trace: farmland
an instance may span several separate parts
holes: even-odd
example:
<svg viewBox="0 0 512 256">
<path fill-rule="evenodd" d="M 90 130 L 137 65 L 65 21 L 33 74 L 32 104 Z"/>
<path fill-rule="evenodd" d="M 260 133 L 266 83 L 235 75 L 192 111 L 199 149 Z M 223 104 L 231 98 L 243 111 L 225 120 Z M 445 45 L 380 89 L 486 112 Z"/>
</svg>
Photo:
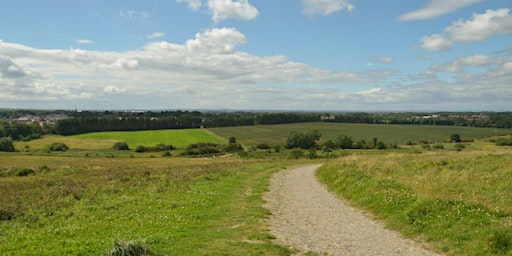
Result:
<svg viewBox="0 0 512 256">
<path fill-rule="evenodd" d="M 410 140 L 416 142 L 423 140 L 429 140 L 433 143 L 440 142 L 440 143 L 449 138 L 450 134 L 456 133 L 460 134 L 462 138 L 478 138 L 512 133 L 511 129 L 477 128 L 452 126 L 412 125 L 355 124 L 341 123 L 302 123 L 300 124 L 268 125 L 220 128 L 212 128 L 211 131 L 223 137 L 232 136 L 236 137 L 238 141 L 245 145 L 257 145 L 258 143 L 279 144 L 284 144 L 288 135 L 293 131 L 302 131 L 319 130 L 322 135 L 322 140 L 334 139 L 341 134 L 352 136 L 355 141 L 360 140 L 371 140 L 374 136 L 388 143 L 395 142 L 399 144 L 404 144 Z"/>
<path fill-rule="evenodd" d="M 330 189 L 356 206 L 373 213 L 388 226 L 414 239 L 426 242 L 433 250 L 451 255 L 487 255 L 512 253 L 512 240 L 509 236 L 512 225 L 511 191 L 512 183 L 512 148 L 495 146 L 495 135 L 511 133 L 510 129 L 470 128 L 466 127 L 305 123 L 296 124 L 184 130 L 94 133 L 72 136 L 47 136 L 37 140 L 14 143 L 19 152 L 0 154 L 0 251 L 13 255 L 97 255 L 108 252 L 117 242 L 135 242 L 149 249 L 157 255 L 290 255 L 294 250 L 274 244 L 265 222 L 269 213 L 264 209 L 262 195 L 267 189 L 271 175 L 284 168 L 311 163 L 325 163 L 317 175 Z M 290 132 L 319 130 L 322 135 L 321 143 L 342 134 L 370 141 L 374 136 L 386 142 L 397 141 L 401 148 L 390 150 L 338 150 L 328 156 L 319 150 L 317 159 L 290 159 L 286 148 L 278 152 L 253 149 L 257 144 L 284 145 Z M 247 154 L 192 158 L 175 155 L 167 157 L 111 150 L 115 142 L 126 141 L 131 147 L 164 143 L 182 147 L 200 141 L 227 143 L 229 137 L 234 137 L 248 150 Z M 453 132 L 475 141 L 462 143 L 443 143 L 444 147 L 435 148 L 403 144 L 409 141 L 429 140 L 442 144 Z M 66 152 L 42 152 L 45 145 L 55 142 L 64 142 L 71 148 Z"/>
</svg>

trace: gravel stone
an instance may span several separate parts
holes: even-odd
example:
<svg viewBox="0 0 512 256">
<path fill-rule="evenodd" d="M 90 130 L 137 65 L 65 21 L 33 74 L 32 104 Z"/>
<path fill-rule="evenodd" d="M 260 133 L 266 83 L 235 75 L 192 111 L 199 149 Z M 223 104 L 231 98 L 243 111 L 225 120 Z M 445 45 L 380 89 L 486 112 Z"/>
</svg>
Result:
<svg viewBox="0 0 512 256">
<path fill-rule="evenodd" d="M 300 252 L 296 255 L 303 255 L 308 252 L 312 252 L 322 255 L 393 255 L 422 256 L 439 255 L 424 249 L 419 243 L 403 238 L 399 233 L 385 229 L 383 225 L 373 219 L 370 215 L 349 206 L 332 194 L 316 179 L 315 170 L 322 165 L 314 165 L 284 170 L 273 175 L 269 191 L 263 197 L 268 202 L 264 205 L 272 213 L 269 219 L 270 231 L 276 238 L 276 243 L 294 248 Z"/>
</svg>

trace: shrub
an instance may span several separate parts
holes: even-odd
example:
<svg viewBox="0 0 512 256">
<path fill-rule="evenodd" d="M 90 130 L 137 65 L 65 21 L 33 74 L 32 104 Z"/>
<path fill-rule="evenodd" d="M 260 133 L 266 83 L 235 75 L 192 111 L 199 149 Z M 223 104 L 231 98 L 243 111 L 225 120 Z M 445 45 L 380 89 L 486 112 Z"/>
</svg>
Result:
<svg viewBox="0 0 512 256">
<path fill-rule="evenodd" d="M 450 136 L 450 140 L 453 142 L 461 142 L 461 139 L 459 134 L 451 134 Z"/>
<path fill-rule="evenodd" d="M 135 152 L 141 153 L 142 152 L 160 152 L 174 150 L 175 148 L 174 146 L 161 143 L 153 147 L 148 147 L 140 145 L 136 147 Z"/>
<path fill-rule="evenodd" d="M 27 168 L 23 168 L 18 170 L 17 169 L 16 175 L 19 176 L 26 176 L 35 174 L 35 171 L 33 169 Z"/>
<path fill-rule="evenodd" d="M 436 144 L 432 146 L 434 149 L 444 149 L 444 145 L 442 144 Z"/>
<path fill-rule="evenodd" d="M 7 137 L 2 137 L 4 138 L 0 138 L 0 151 L 10 152 L 14 152 L 15 150 L 14 145 L 12 139 Z"/>
<path fill-rule="evenodd" d="M 130 149 L 127 143 L 125 142 L 117 142 L 113 145 L 113 149 L 116 150 L 130 150 Z"/>
<path fill-rule="evenodd" d="M 60 142 L 57 142 L 50 144 L 45 147 L 45 151 L 50 152 L 55 151 L 59 151 L 63 152 L 68 150 L 70 148 L 65 144 Z"/>
<path fill-rule="evenodd" d="M 165 151 L 162 155 L 162 157 L 170 157 L 171 156 L 171 152 L 169 151 Z"/>
<path fill-rule="evenodd" d="M 456 144 L 454 147 L 455 150 L 460 151 L 464 148 L 467 147 L 463 144 Z"/>
<path fill-rule="evenodd" d="M 316 159 L 318 157 L 316 149 L 312 148 L 308 150 L 307 158 L 308 157 L 310 159 Z"/>
<path fill-rule="evenodd" d="M 259 144 L 255 147 L 258 149 L 271 149 L 271 146 L 265 143 L 260 143 L 262 144 Z"/>
<path fill-rule="evenodd" d="M 508 228 L 499 228 L 492 233 L 488 239 L 488 245 L 491 250 L 492 253 L 497 254 L 504 254 L 508 252 L 512 251 L 512 229 Z"/>
<path fill-rule="evenodd" d="M 387 149 L 387 148 L 386 144 L 381 141 L 378 141 L 376 147 L 377 145 L 377 149 L 382 150 Z"/>
<path fill-rule="evenodd" d="M 186 148 L 183 154 L 186 155 L 199 155 L 214 154 L 222 152 L 223 150 L 222 146 L 218 144 L 212 143 L 196 143 L 188 146 Z"/>
<path fill-rule="evenodd" d="M 300 148 L 295 148 L 291 150 L 290 149 L 289 155 L 291 158 L 296 159 L 302 158 L 304 155 L 304 151 Z"/>
<path fill-rule="evenodd" d="M 244 151 L 244 148 L 238 143 L 231 143 L 227 145 L 225 145 L 223 151 L 225 152 L 234 153 Z"/>
<path fill-rule="evenodd" d="M 134 242 L 130 241 L 128 242 L 116 242 L 113 248 L 109 251 L 107 255 L 114 256 L 142 256 L 149 255 L 149 249 L 137 242 Z"/>
<path fill-rule="evenodd" d="M 512 139 L 499 139 L 496 141 L 496 145 L 499 146 L 512 146 Z"/>
</svg>

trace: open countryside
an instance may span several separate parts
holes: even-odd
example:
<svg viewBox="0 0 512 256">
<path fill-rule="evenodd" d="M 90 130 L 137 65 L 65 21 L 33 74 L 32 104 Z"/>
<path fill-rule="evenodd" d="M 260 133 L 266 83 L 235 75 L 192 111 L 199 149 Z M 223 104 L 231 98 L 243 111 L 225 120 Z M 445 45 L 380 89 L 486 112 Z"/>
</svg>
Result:
<svg viewBox="0 0 512 256">
<path fill-rule="evenodd" d="M 274 243 L 275 238 L 269 233 L 266 219 L 269 213 L 263 206 L 263 197 L 273 173 L 294 166 L 322 164 L 318 172 L 320 180 L 341 197 L 364 210 L 371 212 L 387 226 L 422 244 L 431 251 L 448 255 L 489 255 L 510 253 L 512 206 L 509 196 L 511 184 L 512 146 L 497 146 L 498 141 L 511 139 L 511 129 L 421 125 L 352 124 L 321 122 L 213 128 L 90 133 L 70 136 L 46 135 L 39 139 L 15 142 L 16 153 L 1 153 L 0 186 L 1 197 L 0 222 L 2 232 L 0 249 L 11 254 L 108 254 L 129 248 L 160 255 L 178 254 L 183 255 L 291 255 L 299 250 Z M 341 135 L 351 137 L 353 141 L 366 140 L 370 145 L 373 137 L 388 144 L 397 144 L 396 148 L 382 149 L 325 149 L 326 141 L 335 141 Z M 239 142 L 245 150 L 235 152 L 206 154 L 199 158 L 191 158 L 184 154 L 188 146 L 199 142 L 226 144 Z M 291 134 L 306 134 L 315 130 L 321 136 L 314 149 L 302 150 L 287 148 Z M 171 144 L 175 147 L 168 156 L 157 152 L 138 153 L 133 149 L 139 145 L 153 146 L 159 144 Z M 62 151 L 48 151 L 46 145 L 58 142 L 68 145 L 69 149 Z M 130 150 L 115 150 L 112 146 L 119 142 L 128 142 Z M 464 142 L 449 141 L 455 132 Z M 259 149 L 259 145 L 269 145 L 270 149 Z M 323 251 L 308 251 L 314 255 Z M 444 219 L 436 218 L 441 213 Z"/>
</svg>

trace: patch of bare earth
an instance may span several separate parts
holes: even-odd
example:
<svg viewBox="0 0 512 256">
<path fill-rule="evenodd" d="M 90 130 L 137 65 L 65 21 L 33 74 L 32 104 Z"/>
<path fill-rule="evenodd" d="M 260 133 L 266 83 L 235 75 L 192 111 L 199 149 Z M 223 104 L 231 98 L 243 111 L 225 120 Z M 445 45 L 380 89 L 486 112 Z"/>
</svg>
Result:
<svg viewBox="0 0 512 256">
<path fill-rule="evenodd" d="M 265 206 L 272 213 L 269 220 L 271 234 L 275 235 L 277 244 L 289 246 L 299 251 L 298 256 L 308 252 L 312 252 L 324 255 L 401 255 L 413 256 L 438 255 L 422 248 L 419 244 L 404 238 L 399 234 L 384 228 L 382 224 L 375 221 L 361 211 L 348 206 L 328 191 L 315 177 L 315 170 L 321 165 L 315 165 L 286 170 L 275 174 L 272 179 L 270 190 L 264 197 L 267 202 Z"/>
</svg>

